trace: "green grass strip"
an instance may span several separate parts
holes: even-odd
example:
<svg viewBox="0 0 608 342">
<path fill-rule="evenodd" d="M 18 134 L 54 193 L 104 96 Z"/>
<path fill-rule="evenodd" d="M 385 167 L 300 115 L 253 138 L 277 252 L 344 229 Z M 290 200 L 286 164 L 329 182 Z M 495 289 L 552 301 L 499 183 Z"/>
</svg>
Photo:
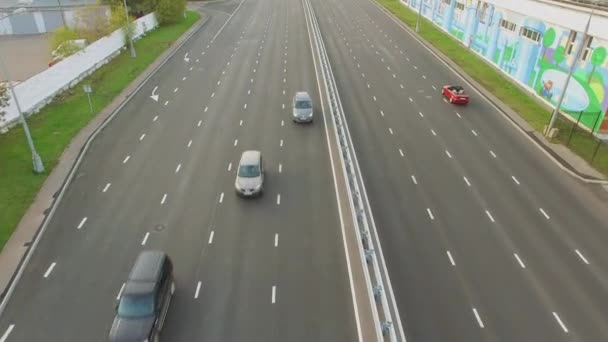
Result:
<svg viewBox="0 0 608 342">
<path fill-rule="evenodd" d="M 514 110 L 536 130 L 541 132 L 548 123 L 551 113 L 527 92 L 518 87 L 510 79 L 490 65 L 487 61 L 470 51 L 459 42 L 432 23 L 423 17 L 420 22 L 420 35 L 427 41 L 453 61 L 469 75 L 503 102 Z M 595 150 L 598 145 L 598 141 L 588 133 L 578 129 L 568 146 L 571 150 L 586 160 L 590 162 Z M 398 0 L 375 0 L 411 28 L 415 28 L 418 13 L 409 8 Z M 593 162 L 593 166 L 603 174 L 608 175 L 608 146 L 604 144 L 600 148 Z M 562 117 L 555 126 L 560 129 L 559 136 L 551 142 L 566 144 L 573 123 Z"/>
<path fill-rule="evenodd" d="M 44 161 L 46 173 L 39 175 L 33 174 L 31 156 L 21 125 L 0 136 L 0 249 L 4 246 L 35 197 L 48 175 L 58 163 L 59 158 L 72 139 L 131 82 L 135 79 L 199 19 L 200 13 L 188 10 L 185 20 L 174 25 L 161 27 L 151 32 L 135 43 L 137 58 L 132 60 L 128 49 L 89 76 L 78 85 L 67 91 L 41 110 L 41 112 L 29 118 L 28 123 L 38 151 Z M 82 89 L 83 83 L 92 84 L 93 92 L 94 113 L 91 114 L 87 98 Z"/>
</svg>

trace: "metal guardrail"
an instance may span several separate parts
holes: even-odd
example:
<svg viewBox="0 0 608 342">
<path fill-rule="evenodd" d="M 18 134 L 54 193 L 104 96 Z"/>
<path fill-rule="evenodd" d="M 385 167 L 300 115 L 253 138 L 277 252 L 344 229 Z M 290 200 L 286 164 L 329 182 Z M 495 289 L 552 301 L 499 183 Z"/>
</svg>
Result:
<svg viewBox="0 0 608 342">
<path fill-rule="evenodd" d="M 357 238 L 361 242 L 358 247 L 364 258 L 366 265 L 364 271 L 369 295 L 376 304 L 372 311 L 376 325 L 376 332 L 379 341 L 406 341 L 386 266 L 383 256 L 361 173 L 337 87 L 329 59 L 313 8 L 308 0 L 303 0 L 305 9 L 309 14 L 315 46 L 316 46 L 332 118 L 335 124 L 334 131 L 339 145 L 343 171 L 346 178 L 350 204 L 355 220 Z"/>
</svg>

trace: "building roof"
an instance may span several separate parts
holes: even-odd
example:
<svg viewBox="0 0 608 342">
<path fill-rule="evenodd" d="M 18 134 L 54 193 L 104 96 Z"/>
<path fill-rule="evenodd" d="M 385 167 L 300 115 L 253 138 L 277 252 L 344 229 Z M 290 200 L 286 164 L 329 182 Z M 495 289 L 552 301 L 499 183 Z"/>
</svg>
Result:
<svg viewBox="0 0 608 342">
<path fill-rule="evenodd" d="M 18 0 L 2 0 L 0 3 L 0 9 L 9 8 L 29 7 L 33 8 L 48 7 L 59 7 L 60 5 L 64 7 L 81 6 L 91 4 L 95 4 L 98 2 L 95 0 L 30 0 L 33 2 L 30 4 L 25 4 Z"/>
</svg>

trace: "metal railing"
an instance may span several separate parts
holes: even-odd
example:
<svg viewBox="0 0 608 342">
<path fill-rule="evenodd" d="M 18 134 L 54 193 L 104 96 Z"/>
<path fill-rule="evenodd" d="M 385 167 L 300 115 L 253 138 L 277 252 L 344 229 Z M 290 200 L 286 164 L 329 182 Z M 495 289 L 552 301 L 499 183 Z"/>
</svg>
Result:
<svg viewBox="0 0 608 342">
<path fill-rule="evenodd" d="M 365 263 L 364 270 L 369 298 L 376 305 L 372 308 L 375 324 L 375 329 L 379 341 L 406 341 L 390 281 L 372 214 L 355 151 L 331 66 L 325 47 L 316 16 L 309 0 L 303 0 L 305 9 L 310 19 L 314 43 L 316 47 L 319 60 L 332 120 L 334 121 L 334 133 L 339 145 L 343 172 L 347 181 L 347 188 L 355 225 L 357 238 L 360 243 L 358 247 Z"/>
</svg>

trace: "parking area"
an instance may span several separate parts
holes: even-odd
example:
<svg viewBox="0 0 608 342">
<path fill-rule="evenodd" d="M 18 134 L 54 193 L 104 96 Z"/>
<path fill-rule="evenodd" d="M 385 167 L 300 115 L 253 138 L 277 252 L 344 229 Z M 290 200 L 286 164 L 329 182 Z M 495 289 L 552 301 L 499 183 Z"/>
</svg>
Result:
<svg viewBox="0 0 608 342">
<path fill-rule="evenodd" d="M 23 81 L 36 74 L 48 68 L 48 64 L 51 59 L 50 34 L 37 34 L 35 35 L 0 35 L 0 56 L 10 72 L 13 81 Z M 0 81 L 6 81 L 8 78 L 0 73 Z"/>
</svg>

